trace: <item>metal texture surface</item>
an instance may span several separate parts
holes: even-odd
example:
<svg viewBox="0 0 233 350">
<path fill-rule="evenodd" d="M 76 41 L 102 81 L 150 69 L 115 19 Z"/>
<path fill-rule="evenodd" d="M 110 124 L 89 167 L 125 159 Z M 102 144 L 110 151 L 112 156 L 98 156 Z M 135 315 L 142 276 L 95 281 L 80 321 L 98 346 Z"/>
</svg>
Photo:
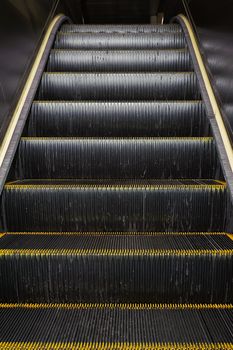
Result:
<svg viewBox="0 0 233 350">
<path fill-rule="evenodd" d="M 140 51 L 134 50 L 120 50 L 116 51 L 106 50 L 94 50 L 96 51 L 86 50 L 81 51 L 77 50 L 52 50 L 49 59 L 47 67 L 47 71 L 62 72 L 78 72 L 82 71 L 89 72 L 120 72 L 151 71 L 149 72 L 158 71 L 162 72 L 174 71 L 191 71 L 192 66 L 189 54 L 187 50 L 183 49 L 184 50 L 144 50 Z"/>
<path fill-rule="evenodd" d="M 80 178 L 84 179 L 99 178 L 105 179 L 120 178 L 136 179 L 161 178 L 204 178 L 218 178 L 220 166 L 217 161 L 217 156 L 215 146 L 212 138 L 98 138 L 21 138 L 18 152 L 16 155 L 16 166 L 15 170 L 17 178 L 32 178 L 36 179 L 41 178 Z M 110 158 L 112 162 L 111 168 L 109 165 Z"/>
<path fill-rule="evenodd" d="M 73 180 L 31 180 L 11 183 L 5 186 L 1 202 L 4 231 L 112 231 L 166 231 L 170 232 L 183 231 L 225 231 L 227 209 L 226 186 L 214 180 L 205 181 L 197 180 L 144 180 L 140 181 L 124 180 Z"/>
<path fill-rule="evenodd" d="M 8 319 L 1 327 L 0 344 L 2 350 L 15 350 L 17 345 L 19 349 L 27 350 L 56 349 L 66 350 L 69 345 L 69 349 L 78 350 L 88 349 L 93 350 L 107 350 L 111 349 L 118 350 L 167 350 L 171 349 L 184 350 L 232 350 L 233 305 L 155 305 L 151 304 L 133 305 L 116 305 L 112 304 L 104 306 L 103 304 L 90 305 L 86 304 L 67 305 L 41 304 L 32 305 L 16 304 L 0 304 L 0 317 Z M 12 334 L 14 334 L 14 342 L 12 345 Z"/>
<path fill-rule="evenodd" d="M 200 93 L 198 87 L 198 82 L 195 73 L 191 72 L 174 73 L 85 73 L 44 73 L 41 80 L 41 84 L 38 93 L 38 98 L 46 100 L 71 100 L 75 101 L 84 100 L 107 101 L 121 101 L 144 100 L 195 100 L 200 98 Z"/>
<path fill-rule="evenodd" d="M 60 31 L 64 33 L 79 33 L 83 32 L 96 33 L 136 33 L 149 33 L 172 32 L 182 32 L 181 28 L 177 25 L 171 24 L 172 25 L 167 24 L 166 26 L 162 25 L 154 25 L 146 24 L 142 25 L 134 24 L 123 25 L 119 24 L 101 24 L 103 25 L 97 24 L 98 25 L 93 24 L 82 26 L 84 25 L 70 24 L 65 24 L 61 26 Z"/>
<path fill-rule="evenodd" d="M 206 117 L 205 111 L 205 107 L 202 101 L 195 101 L 187 101 L 173 102 L 169 101 L 159 102 L 150 101 L 114 102 L 96 102 L 92 101 L 88 102 L 35 101 L 32 106 L 26 127 L 24 132 L 24 136 L 73 137 L 152 137 L 199 136 L 210 136 L 210 126 Z"/>
<path fill-rule="evenodd" d="M 233 258 L 233 241 L 226 235 L 174 235 L 139 234 L 119 235 L 114 233 L 99 236 L 90 234 L 56 235 L 37 234 L 19 235 L 5 235 L 0 242 L 0 273 L 3 285 L 0 291 L 0 302 L 27 302 L 42 303 L 46 302 L 65 303 L 77 303 L 81 302 L 104 303 L 112 302 L 116 303 L 178 303 L 224 303 L 233 301 L 233 272 L 232 268 Z M 199 273 L 200 265 L 205 274 Z M 223 269 L 225 273 L 219 275 Z M 28 275 L 29 270 L 34 272 Z"/>
<path fill-rule="evenodd" d="M 127 33 L 123 34 L 119 33 L 61 33 L 59 32 L 56 39 L 55 44 L 55 48 L 60 49 L 87 49 L 91 50 L 100 49 L 104 49 L 108 50 L 115 49 L 122 49 L 133 50 L 143 49 L 141 50 L 150 49 L 164 49 L 168 48 L 170 49 L 177 48 L 177 49 L 185 47 L 185 43 L 184 36 L 180 33 L 171 33 L 167 32 L 159 33 Z M 154 39 L 156 34 L 156 40 Z"/>
</svg>

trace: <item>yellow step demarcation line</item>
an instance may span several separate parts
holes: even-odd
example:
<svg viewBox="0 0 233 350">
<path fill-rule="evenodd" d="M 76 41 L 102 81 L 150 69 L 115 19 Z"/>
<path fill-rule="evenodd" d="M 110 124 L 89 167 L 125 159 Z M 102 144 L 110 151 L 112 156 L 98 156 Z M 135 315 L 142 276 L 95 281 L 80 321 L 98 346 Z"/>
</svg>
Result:
<svg viewBox="0 0 233 350">
<path fill-rule="evenodd" d="M 100 74 L 105 76 L 110 75 L 116 75 L 120 76 L 120 75 L 124 76 L 132 75 L 136 76 L 138 75 L 140 76 L 145 75 L 150 76 L 148 75 L 168 76 L 182 75 L 191 76 L 195 76 L 195 72 L 193 71 L 178 71 L 174 72 L 127 72 L 104 72 Z M 74 76 L 85 75 L 94 75 L 99 76 L 100 72 L 52 72 L 46 71 L 42 74 L 45 75 L 54 75 L 59 76 L 70 75 Z"/>
<path fill-rule="evenodd" d="M 84 342 L 45 342 L 47 343 L 39 342 L 0 342 L 0 348 L 3 350 L 233 350 L 233 343 L 208 343 L 204 342 L 198 343 L 159 343 L 147 342 L 143 343 L 117 342 L 109 343 L 111 342 L 88 342 L 90 343 Z"/>
<path fill-rule="evenodd" d="M 119 190 L 123 190 L 121 191 L 128 190 L 180 190 L 185 189 L 198 190 L 202 189 L 217 190 L 226 190 L 226 183 L 224 182 L 217 181 L 213 184 L 191 184 L 193 185 L 187 184 L 161 184 L 152 185 L 150 184 L 133 184 L 129 185 L 119 184 L 115 185 L 115 184 L 69 184 L 66 183 L 60 184 L 53 183 L 45 184 L 25 184 L 16 182 L 6 183 L 4 187 L 7 190 L 28 190 L 32 189 L 36 190 L 43 189 L 57 189 L 55 190 L 64 189 L 75 189 L 86 190 L 90 189 L 103 190 L 113 190 L 111 191 Z M 52 182 L 59 181 L 59 180 L 53 178 Z"/>
<path fill-rule="evenodd" d="M 85 231 L 87 232 L 69 232 L 65 231 L 61 232 L 44 231 L 32 232 L 15 232 L 10 231 L 0 234 L 1 235 L 26 235 L 63 235 L 86 236 L 139 236 L 192 236 L 203 236 L 201 235 L 208 236 L 213 235 L 226 236 L 226 235 L 230 237 L 233 234 L 230 234 L 226 232 L 145 232 L 138 232 L 134 231 L 130 232 L 126 231 L 117 232 L 119 231 L 114 232 L 108 231 L 100 232 L 96 231 L 92 232 Z"/>
<path fill-rule="evenodd" d="M 179 303 L 157 303 L 159 304 L 153 303 L 0 303 L 0 309 L 15 309 L 19 308 L 30 309 L 66 309 L 71 310 L 80 309 L 84 310 L 95 309 L 110 309 L 133 310 L 208 310 L 213 310 L 217 309 L 226 310 L 233 310 L 233 304 L 219 304 L 215 303 L 213 304 L 183 303 L 185 304 Z"/>
<path fill-rule="evenodd" d="M 77 104 L 99 104 L 110 105 L 115 104 L 119 105 L 124 104 L 130 105 L 131 104 L 144 104 L 142 103 L 149 104 L 160 104 L 158 105 L 165 104 L 163 105 L 178 104 L 204 104 L 202 100 L 201 99 L 199 100 L 172 100 L 166 101 L 162 100 L 150 101 L 150 100 L 145 102 L 141 101 L 113 101 L 101 101 L 87 100 L 81 101 L 77 100 L 73 101 L 67 100 L 62 101 L 46 100 L 35 100 L 34 99 L 33 104 L 43 104 L 48 105 L 46 104 L 64 105 L 68 104 L 72 105 Z"/>
<path fill-rule="evenodd" d="M 166 52 L 164 53 L 176 52 L 174 53 L 180 52 L 184 52 L 189 53 L 189 51 L 188 49 L 184 47 L 185 48 L 180 48 L 168 49 L 170 48 L 156 49 L 152 51 L 156 51 L 156 54 L 162 52 L 162 53 Z M 81 50 L 75 49 L 64 49 L 54 48 L 50 51 L 54 52 L 63 53 L 75 53 L 75 52 L 79 53 L 80 51 Z M 85 49 L 81 51 L 91 53 L 92 52 L 96 53 L 100 52 L 101 55 L 102 51 L 105 53 L 111 51 L 115 52 L 116 50 L 112 49 L 108 50 L 109 49 L 104 50 L 100 50 L 96 49 L 90 50 Z M 121 50 L 117 50 L 117 54 L 118 53 L 126 53 L 126 54 L 134 52 L 140 50 L 134 49 L 136 50 L 125 50 L 119 49 Z M 143 50 L 143 53 L 151 53 L 151 51 L 152 50 L 147 49 Z M 61 33 L 66 33 L 64 32 L 63 32 Z"/>
<path fill-rule="evenodd" d="M 20 138 L 23 141 L 28 141 L 32 142 L 41 141 L 74 141 L 99 141 L 99 142 L 106 141 L 112 142 L 113 141 L 123 141 L 127 143 L 134 141 L 146 142 L 149 141 L 159 141 L 157 142 L 166 141 L 170 141 L 172 142 L 176 140 L 179 141 L 189 142 L 198 141 L 203 142 L 203 143 L 212 141 L 215 139 L 212 137 L 205 137 L 207 136 L 201 137 L 126 137 L 128 138 L 120 137 L 52 137 L 40 137 L 42 136 L 36 137 L 31 137 L 33 136 L 27 137 L 24 136 Z"/>
<path fill-rule="evenodd" d="M 221 249 L 217 250 L 211 249 L 190 249 L 186 250 L 182 249 L 133 249 L 0 249 L 0 257 L 5 256 L 26 256 L 66 256 L 70 255 L 85 256 L 178 256 L 182 257 L 187 256 L 226 256 L 233 256 L 233 249 Z"/>
</svg>

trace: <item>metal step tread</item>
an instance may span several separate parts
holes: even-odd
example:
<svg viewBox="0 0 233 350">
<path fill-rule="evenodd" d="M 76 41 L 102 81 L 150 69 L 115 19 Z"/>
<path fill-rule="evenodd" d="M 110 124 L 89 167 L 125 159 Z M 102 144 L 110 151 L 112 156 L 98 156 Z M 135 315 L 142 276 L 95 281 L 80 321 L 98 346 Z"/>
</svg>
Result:
<svg viewBox="0 0 233 350">
<path fill-rule="evenodd" d="M 38 98 L 48 100 L 54 99 L 59 100 L 110 100 L 174 100 L 200 99 L 200 94 L 196 74 L 192 72 L 153 73 L 68 73 L 62 72 L 58 73 L 48 72 L 43 74 L 38 93 Z"/>
<path fill-rule="evenodd" d="M 182 30 L 180 25 L 174 24 L 157 25 L 143 24 L 138 25 L 136 24 L 125 25 L 120 24 L 114 25 L 109 24 L 107 25 L 93 25 L 87 24 L 83 25 L 73 24 L 65 24 L 60 27 L 60 32 L 72 32 L 76 33 L 85 32 L 91 32 L 89 33 L 98 32 L 109 33 L 113 32 L 124 33 L 148 33 L 155 32 L 153 33 L 164 32 L 181 32 Z"/>
<path fill-rule="evenodd" d="M 20 142 L 16 160 L 15 170 L 16 178 L 56 178 L 126 178 L 142 178 L 216 178 L 219 173 L 220 166 L 217 161 L 217 156 L 214 142 L 212 137 L 191 138 L 39 138 L 23 137 Z"/>
<path fill-rule="evenodd" d="M 50 54 L 47 66 L 47 71 L 92 71 L 96 72 L 101 71 L 105 72 L 116 71 L 134 72 L 139 71 L 190 71 L 192 68 L 189 52 L 183 49 L 177 50 L 145 50 L 141 51 L 135 50 L 120 50 L 116 51 L 110 50 L 95 51 L 85 50 L 57 50 L 59 49 L 50 51 Z"/>
<path fill-rule="evenodd" d="M 139 234 L 130 233 L 120 234 L 112 233 L 98 234 L 97 232 L 94 234 L 89 233 L 81 234 L 69 234 L 61 233 L 45 234 L 47 233 L 38 234 L 31 233 L 25 234 L 6 234 L 0 238 L 0 255 L 21 254 L 43 254 L 47 255 L 57 253 L 55 254 L 67 255 L 71 254 L 82 255 L 142 255 L 146 254 L 151 255 L 181 255 L 185 254 L 189 255 L 222 254 L 229 254 L 233 255 L 233 240 L 226 234 L 210 234 L 212 233 L 200 234 L 191 233 L 187 234 L 158 234 L 151 234 L 146 232 Z"/>
<path fill-rule="evenodd" d="M 105 49 L 103 50 L 109 49 L 118 50 L 116 49 L 138 50 L 145 49 L 182 48 L 186 47 L 186 41 L 184 36 L 182 32 L 172 33 L 167 32 L 147 33 L 119 33 L 115 32 L 111 33 L 105 33 L 99 32 L 87 33 L 83 32 L 77 33 L 64 33 L 58 32 L 54 44 L 54 48 L 71 49 L 81 49 L 90 50 L 99 49 L 97 50 Z"/>
<path fill-rule="evenodd" d="M 109 349 L 124 350 L 148 350 L 164 350 L 173 348 L 183 350 L 216 350 L 220 349 L 225 350 L 233 349 L 232 335 L 233 321 L 233 305 L 197 305 L 131 304 L 22 304 L 0 304 L 0 318 L 8 321 L 1 324 L 0 344 L 1 348 L 9 350 L 18 348 L 23 350 L 36 349 L 65 349 L 69 347 L 75 350 L 88 349 L 105 350 Z"/>
<path fill-rule="evenodd" d="M 28 124 L 24 134 L 26 136 L 74 136 L 123 137 L 148 137 L 156 136 L 160 137 L 173 136 L 210 136 L 210 129 L 206 115 L 204 105 L 202 101 L 136 101 L 118 102 L 84 101 L 34 101 L 28 120 Z"/>
</svg>

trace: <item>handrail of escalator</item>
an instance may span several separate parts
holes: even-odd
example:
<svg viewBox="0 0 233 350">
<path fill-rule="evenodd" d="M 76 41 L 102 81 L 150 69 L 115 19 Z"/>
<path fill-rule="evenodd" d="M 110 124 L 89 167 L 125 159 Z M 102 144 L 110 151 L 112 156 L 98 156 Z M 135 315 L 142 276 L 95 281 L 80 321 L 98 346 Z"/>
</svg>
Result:
<svg viewBox="0 0 233 350">
<path fill-rule="evenodd" d="M 193 27 L 191 23 L 185 15 L 181 14 L 174 19 L 181 25 L 185 35 L 194 66 L 198 78 L 203 99 L 205 101 L 207 108 L 207 113 L 210 119 L 214 136 L 216 140 L 216 144 L 221 161 L 223 167 L 224 175 L 229 186 L 232 200 L 233 198 L 233 150 L 231 141 L 227 131 L 227 127 L 226 126 L 218 103 L 206 68 L 204 62 Z"/>
<path fill-rule="evenodd" d="M 39 48 L 33 64 L 17 104 L 2 142 L 0 146 L 0 194 L 4 184 L 20 138 L 24 127 L 31 104 L 35 94 L 51 48 L 57 31 L 63 22 L 67 21 L 68 19 L 65 15 L 60 14 L 53 18 L 53 19 L 49 25 Z"/>
</svg>

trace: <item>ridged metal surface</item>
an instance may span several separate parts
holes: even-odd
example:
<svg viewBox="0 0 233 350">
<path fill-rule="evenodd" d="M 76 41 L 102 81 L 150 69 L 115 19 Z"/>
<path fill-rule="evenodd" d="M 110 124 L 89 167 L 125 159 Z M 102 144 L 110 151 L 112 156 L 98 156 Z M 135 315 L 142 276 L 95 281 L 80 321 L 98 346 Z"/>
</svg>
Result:
<svg viewBox="0 0 233 350">
<path fill-rule="evenodd" d="M 159 71 L 188 71 L 192 69 L 192 65 L 190 60 L 190 56 L 187 50 L 166 50 L 156 51 L 152 50 L 134 51 L 89 51 L 81 50 L 77 51 L 73 50 L 52 50 L 50 54 L 47 67 L 47 71 L 55 71 L 60 72 L 64 71 L 85 72 L 114 72 Z"/>
<path fill-rule="evenodd" d="M 98 181 L 59 181 L 34 181 L 18 182 L 5 186 L 2 198 L 2 214 L 5 231 L 167 231 L 171 232 L 182 231 L 223 231 L 226 217 L 226 187 L 217 182 L 185 181 L 153 181 L 134 183 L 130 181 L 126 182 L 119 180 L 114 182 L 108 181 Z"/>
<path fill-rule="evenodd" d="M 24 134 L 28 136 L 54 136 L 73 137 L 77 136 L 82 137 L 147 137 L 206 136 L 210 136 L 210 127 L 205 112 L 205 107 L 201 101 L 169 102 L 93 102 L 47 102 L 39 101 L 33 103 L 27 126 Z"/>
<path fill-rule="evenodd" d="M 191 72 L 187 73 L 134 73 L 79 73 L 44 73 L 41 82 L 38 94 L 38 99 L 53 100 L 165 100 L 169 99 L 173 100 L 200 99 L 200 94 L 197 79 L 195 74 Z"/>
<path fill-rule="evenodd" d="M 68 33 L 104 33 L 123 33 L 121 34 L 128 33 L 163 33 L 167 32 L 172 33 L 180 33 L 182 30 L 180 26 L 176 24 L 156 25 L 100 25 L 87 25 L 89 24 L 81 25 L 72 25 L 62 25 L 59 32 Z"/>
<path fill-rule="evenodd" d="M 48 305 L 48 307 L 19 307 L 0 307 L 0 318 L 9 320 L 1 324 L 0 342 L 14 341 L 23 343 L 30 342 L 49 342 L 58 348 L 65 345 L 72 344 L 74 350 L 82 350 L 86 345 L 88 349 L 107 350 L 112 348 L 118 350 L 138 349 L 147 350 L 166 350 L 171 349 L 194 350 L 232 350 L 232 342 L 233 312 L 232 308 L 210 308 L 200 308 L 198 304 L 195 308 L 150 308 L 150 306 L 139 309 L 134 308 L 102 307 L 79 307 L 59 306 Z M 225 347 L 223 343 L 229 342 Z M 37 349 L 42 349 L 43 344 Z"/>
<path fill-rule="evenodd" d="M 54 45 L 55 48 L 60 49 L 81 49 L 92 50 L 96 49 L 98 50 L 102 49 L 109 50 L 125 49 L 129 50 L 132 49 L 136 50 L 155 49 L 163 49 L 167 48 L 171 49 L 176 48 L 184 48 L 186 44 L 184 36 L 182 33 L 145 33 L 147 34 L 140 33 L 134 34 L 136 33 L 121 34 L 123 33 L 67 33 L 63 34 L 58 32 Z"/>
<path fill-rule="evenodd" d="M 18 245 L 15 239 L 11 245 L 8 234 L 0 240 L 0 273 L 2 284 L 0 291 L 0 302 L 52 302 L 57 303 L 74 302 L 120 302 L 125 303 L 129 302 L 142 303 L 146 302 L 169 303 L 224 303 L 233 301 L 233 272 L 232 268 L 233 260 L 233 241 L 226 236 L 197 236 L 140 236 L 105 236 L 104 238 L 87 236 L 45 236 L 17 236 Z M 200 264 L 206 274 L 200 274 Z M 16 244 L 20 248 L 13 248 Z M 28 271 L 34 272 L 28 275 Z"/>
<path fill-rule="evenodd" d="M 185 251 L 192 256 L 205 254 L 208 255 L 214 254 L 227 255 L 227 251 L 233 250 L 233 241 L 224 233 L 204 233 L 200 234 L 192 233 L 173 233 L 165 232 L 161 233 L 151 232 L 133 233 L 103 232 L 99 234 L 86 232 L 84 233 L 49 233 L 43 232 L 31 233 L 6 233 L 0 240 L 0 255 L 6 254 L 10 251 L 25 255 L 29 250 L 33 255 L 33 251 L 37 254 L 44 252 L 47 256 L 49 251 L 54 251 L 58 252 L 62 255 L 73 252 L 79 255 L 94 255 L 131 256 L 143 255 L 141 254 L 147 250 L 149 256 L 164 254 L 169 256 L 173 254 L 179 256 L 183 255 Z"/>
<path fill-rule="evenodd" d="M 152 178 L 214 178 L 218 176 L 220 167 L 217 163 L 217 156 L 215 146 L 212 138 L 149 138 L 119 139 L 107 138 L 103 139 L 99 138 L 78 138 L 74 139 L 60 138 L 23 138 L 20 142 L 15 170 L 16 176 L 22 178 L 90 178 L 130 178 L 128 179 L 139 178 L 145 179 Z"/>
<path fill-rule="evenodd" d="M 201 97 L 198 83 L 186 47 L 185 37 L 178 25 L 152 26 L 115 26 L 65 25 L 57 36 L 47 67 L 49 71 L 61 71 L 61 73 L 44 73 L 36 98 L 43 100 L 33 104 L 24 135 L 35 136 L 48 136 L 48 138 L 22 138 L 0 202 L 0 218 L 2 232 L 14 230 L 14 234 L 0 234 L 0 302 L 24 302 L 28 305 L 0 305 L 0 348 L 30 350 L 52 349 L 121 350 L 163 350 L 167 349 L 198 350 L 233 349 L 232 332 L 233 321 L 232 304 L 210 304 L 233 302 L 233 237 L 222 232 L 228 230 L 230 213 L 226 182 L 211 179 L 222 179 L 214 142 L 211 136 L 210 124 Z M 138 304 L 105 304 L 110 302 Z M 54 305 L 49 302 L 63 303 Z M 188 303 L 176 305 L 170 303 Z"/>
</svg>

